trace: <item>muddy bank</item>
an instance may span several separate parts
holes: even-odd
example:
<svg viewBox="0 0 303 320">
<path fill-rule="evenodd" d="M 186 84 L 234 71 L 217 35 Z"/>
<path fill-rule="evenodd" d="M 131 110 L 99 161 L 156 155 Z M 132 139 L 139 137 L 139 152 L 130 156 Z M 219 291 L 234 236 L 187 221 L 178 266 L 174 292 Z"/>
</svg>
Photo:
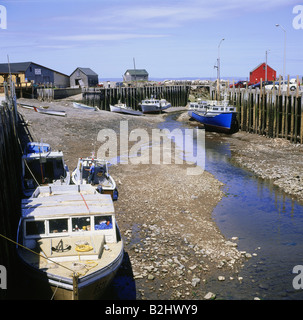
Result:
<svg viewBox="0 0 303 320">
<path fill-rule="evenodd" d="M 232 157 L 232 161 L 236 164 L 254 173 L 261 178 L 271 180 L 271 182 L 300 203 L 303 203 L 303 145 L 299 144 L 294 144 L 287 140 L 278 138 L 273 139 L 241 131 L 233 135 L 217 134 L 219 138 L 231 144 Z M 193 126 L 201 126 L 195 121 L 190 121 L 186 111 L 179 116 L 178 120 L 189 124 Z M 216 134 L 212 132 L 213 138 Z"/>
<path fill-rule="evenodd" d="M 131 274 L 135 282 L 137 299 L 203 299 L 207 293 L 203 286 L 210 278 L 223 279 L 231 276 L 237 281 L 242 281 L 238 274 L 249 255 L 237 250 L 236 239 L 225 239 L 212 219 L 212 211 L 223 196 L 222 183 L 218 181 L 208 172 L 194 177 L 187 174 L 188 165 L 176 165 L 173 159 L 171 164 L 117 164 L 111 166 L 110 172 L 118 184 L 119 198 L 115 205 L 118 224 L 125 242 L 125 251 L 129 259 L 131 270 L 125 264 L 119 273 Z M 66 111 L 67 117 L 59 117 L 42 114 L 19 107 L 19 112 L 23 115 L 25 122 L 35 140 L 50 143 L 53 149 L 63 149 L 66 161 L 71 171 L 75 168 L 78 157 L 89 156 L 93 152 L 97 153 L 101 145 L 97 138 L 99 131 L 103 129 L 113 129 L 119 139 L 121 121 L 127 121 L 129 131 L 141 128 L 149 132 L 165 119 L 165 114 L 137 117 L 112 113 L 105 111 L 86 111 L 72 108 L 72 101 L 64 100 L 48 103 L 21 99 L 17 102 L 39 105 L 49 105 L 50 109 Z M 170 112 L 181 109 L 171 108 Z"/>
</svg>

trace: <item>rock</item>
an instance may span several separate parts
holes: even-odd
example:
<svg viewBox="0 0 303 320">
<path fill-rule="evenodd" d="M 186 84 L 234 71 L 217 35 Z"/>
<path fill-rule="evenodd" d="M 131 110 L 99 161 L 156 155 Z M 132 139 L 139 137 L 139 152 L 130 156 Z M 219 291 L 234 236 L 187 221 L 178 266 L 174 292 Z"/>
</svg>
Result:
<svg viewBox="0 0 303 320">
<path fill-rule="evenodd" d="M 200 279 L 198 278 L 193 278 L 192 281 L 192 286 L 195 287 L 200 283 Z"/>
<path fill-rule="evenodd" d="M 225 279 L 225 277 L 223 276 L 218 276 L 218 280 L 220 281 L 224 281 Z"/>
<path fill-rule="evenodd" d="M 239 246 L 235 243 L 230 241 L 226 241 L 225 244 L 228 246 L 232 247 L 236 247 Z"/>
<path fill-rule="evenodd" d="M 205 300 L 213 300 L 217 297 L 216 296 L 214 293 L 210 292 L 208 292 L 204 297 Z"/>
<path fill-rule="evenodd" d="M 155 278 L 153 275 L 149 274 L 148 276 L 148 280 L 154 280 Z"/>
</svg>

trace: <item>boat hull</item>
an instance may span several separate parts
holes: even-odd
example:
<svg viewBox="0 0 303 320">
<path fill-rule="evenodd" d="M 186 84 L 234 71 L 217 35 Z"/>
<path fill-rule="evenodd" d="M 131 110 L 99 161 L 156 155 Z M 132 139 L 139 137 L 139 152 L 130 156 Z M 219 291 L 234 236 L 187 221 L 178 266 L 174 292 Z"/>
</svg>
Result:
<svg viewBox="0 0 303 320">
<path fill-rule="evenodd" d="M 23 271 L 27 281 L 30 281 L 31 290 L 29 290 L 29 294 L 35 298 L 36 294 L 39 299 L 68 300 L 93 300 L 104 299 L 106 292 L 116 275 L 123 261 L 124 252 L 122 239 L 121 241 L 121 251 L 117 258 L 108 266 L 84 277 L 78 278 L 77 284 L 71 279 L 56 276 L 56 275 L 39 270 L 28 264 L 23 260 L 21 255 L 18 255 L 21 263 L 24 266 Z"/>
<path fill-rule="evenodd" d="M 142 112 L 135 110 L 134 110 L 130 108 L 116 106 L 110 105 L 110 108 L 111 112 L 121 113 L 125 114 L 136 115 L 142 115 Z"/>
<path fill-rule="evenodd" d="M 158 106 L 160 105 L 156 105 L 148 104 L 150 105 L 141 104 L 141 109 L 143 113 L 159 113 L 164 110 L 169 109 L 167 108 L 171 107 L 171 104 L 168 104 L 162 107 Z"/>
<path fill-rule="evenodd" d="M 198 121 L 204 125 L 206 130 L 209 131 L 213 131 L 227 133 L 232 134 L 238 132 L 239 129 L 237 117 L 237 113 L 235 112 L 230 112 L 215 114 L 202 113 L 192 112 L 192 118 L 193 118 Z"/>
<path fill-rule="evenodd" d="M 97 111 L 98 109 L 95 107 L 88 106 L 83 104 L 74 102 L 73 105 L 73 107 L 77 109 L 81 109 L 93 111 Z"/>
</svg>

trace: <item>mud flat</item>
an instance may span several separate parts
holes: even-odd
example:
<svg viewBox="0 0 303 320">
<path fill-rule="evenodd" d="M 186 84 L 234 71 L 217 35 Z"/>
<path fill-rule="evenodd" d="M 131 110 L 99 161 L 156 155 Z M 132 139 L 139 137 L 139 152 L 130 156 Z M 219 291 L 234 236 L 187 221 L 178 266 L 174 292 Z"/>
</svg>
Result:
<svg viewBox="0 0 303 320">
<path fill-rule="evenodd" d="M 212 295 L 203 287 L 209 278 L 223 279 L 232 276 L 237 282 L 240 270 L 248 256 L 237 250 L 237 238 L 225 239 L 212 218 L 212 211 L 223 196 L 222 183 L 218 181 L 208 172 L 195 176 L 187 175 L 188 164 L 178 165 L 173 160 L 171 165 L 161 164 L 118 164 L 110 166 L 110 172 L 118 184 L 119 198 L 115 205 L 118 224 L 125 242 L 125 251 L 130 263 L 131 271 L 126 264 L 121 267 L 121 274 L 131 275 L 135 282 L 136 292 L 136 299 L 203 299 Z M 128 121 L 129 131 L 140 128 L 149 132 L 165 119 L 165 114 L 137 117 L 112 113 L 105 111 L 86 111 L 73 108 L 71 100 L 63 100 L 50 103 L 21 99 L 17 101 L 34 105 L 49 105 L 50 109 L 66 111 L 67 117 L 59 117 L 36 113 L 34 111 L 18 107 L 18 111 L 23 115 L 25 123 L 35 140 L 50 143 L 53 149 L 63 150 L 66 163 L 71 171 L 76 167 L 78 157 L 90 156 L 92 152 L 96 154 L 101 144 L 97 139 L 99 131 L 103 129 L 113 129 L 119 138 L 121 121 Z M 176 108 L 171 108 L 170 112 L 174 112 Z"/>
</svg>

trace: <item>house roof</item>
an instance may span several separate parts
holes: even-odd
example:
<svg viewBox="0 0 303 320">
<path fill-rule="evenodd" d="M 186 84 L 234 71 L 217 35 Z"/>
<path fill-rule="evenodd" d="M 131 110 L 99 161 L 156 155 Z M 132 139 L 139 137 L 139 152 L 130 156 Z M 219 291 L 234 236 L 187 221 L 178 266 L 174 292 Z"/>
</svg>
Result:
<svg viewBox="0 0 303 320">
<path fill-rule="evenodd" d="M 86 68 L 78 67 L 78 68 L 74 70 L 75 71 L 71 73 L 74 74 L 78 69 L 84 73 L 85 75 L 90 76 L 97 76 L 99 75 L 89 68 Z"/>
<path fill-rule="evenodd" d="M 127 73 L 131 75 L 132 76 L 137 75 L 141 75 L 139 76 L 147 75 L 148 77 L 148 72 L 144 69 L 130 69 L 126 70 L 125 74 L 127 74 Z"/>
<path fill-rule="evenodd" d="M 264 65 L 267 63 L 263 62 L 261 63 L 250 72 L 253 72 L 263 65 Z M 273 68 L 272 68 L 267 64 L 267 67 L 270 68 L 275 71 Z"/>
<path fill-rule="evenodd" d="M 17 63 L 9 63 L 10 67 L 9 69 L 8 63 L 4 63 L 0 64 L 0 74 L 9 74 L 10 71 L 13 74 L 17 74 L 21 73 L 26 72 L 26 71 L 32 63 L 33 64 L 37 66 L 42 67 L 57 73 L 67 76 L 67 75 L 49 68 L 38 64 L 33 62 L 21 62 Z"/>
<path fill-rule="evenodd" d="M 0 64 L 0 73 L 2 74 L 9 73 L 9 70 L 12 74 L 16 74 L 24 72 L 27 70 L 31 63 L 32 62 L 22 62 L 20 63 L 10 63 L 10 67 L 9 69 L 8 63 L 4 63 Z"/>
</svg>

